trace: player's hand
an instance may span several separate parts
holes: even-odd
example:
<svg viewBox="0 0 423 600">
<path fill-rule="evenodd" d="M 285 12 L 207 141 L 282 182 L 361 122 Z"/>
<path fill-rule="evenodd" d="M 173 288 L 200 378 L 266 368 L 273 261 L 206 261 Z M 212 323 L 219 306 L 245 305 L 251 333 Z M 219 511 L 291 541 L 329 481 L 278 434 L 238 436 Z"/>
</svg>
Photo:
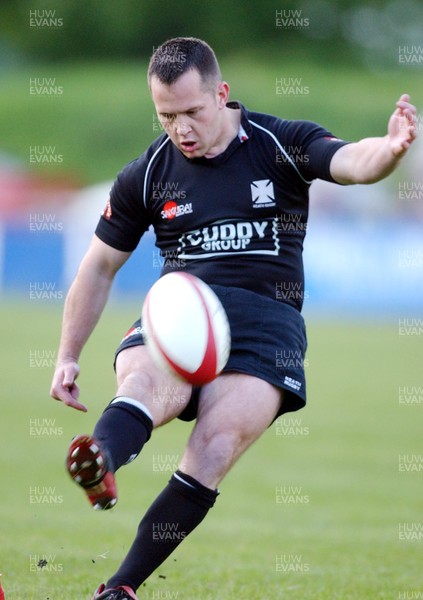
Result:
<svg viewBox="0 0 423 600">
<path fill-rule="evenodd" d="M 407 151 L 411 144 L 417 136 L 416 115 L 416 107 L 411 104 L 409 95 L 403 94 L 397 102 L 396 109 L 389 120 L 388 127 L 388 134 L 391 150 L 395 157 L 400 157 Z"/>
<path fill-rule="evenodd" d="M 75 362 L 70 361 L 68 362 L 62 362 L 57 364 L 51 387 L 50 394 L 53 398 L 62 402 L 68 406 L 84 412 L 88 410 L 85 406 L 78 401 L 79 393 L 79 388 L 75 381 L 80 373 L 79 365 Z"/>
</svg>

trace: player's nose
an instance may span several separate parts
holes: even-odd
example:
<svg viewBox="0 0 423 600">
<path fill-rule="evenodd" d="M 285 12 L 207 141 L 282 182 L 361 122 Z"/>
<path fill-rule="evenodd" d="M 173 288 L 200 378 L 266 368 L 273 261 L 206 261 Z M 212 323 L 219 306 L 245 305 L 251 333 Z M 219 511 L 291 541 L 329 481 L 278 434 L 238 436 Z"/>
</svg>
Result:
<svg viewBox="0 0 423 600">
<path fill-rule="evenodd" d="M 184 136 L 191 132 L 191 127 L 186 123 L 180 120 L 176 121 L 176 128 L 175 130 L 178 135 Z"/>
</svg>

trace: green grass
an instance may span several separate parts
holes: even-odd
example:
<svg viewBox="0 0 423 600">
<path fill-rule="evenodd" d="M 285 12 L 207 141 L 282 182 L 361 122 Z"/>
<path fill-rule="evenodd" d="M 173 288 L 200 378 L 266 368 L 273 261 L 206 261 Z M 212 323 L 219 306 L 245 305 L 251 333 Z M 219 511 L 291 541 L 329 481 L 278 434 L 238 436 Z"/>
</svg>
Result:
<svg viewBox="0 0 423 600">
<path fill-rule="evenodd" d="M 421 385 L 421 341 L 419 337 L 399 338 L 396 320 L 382 325 L 310 322 L 309 326 L 308 379 L 309 407 L 275 425 L 245 454 L 221 486 L 221 496 L 205 521 L 151 577 L 139 594 L 141 599 L 174 598 L 181 600 L 272 600 L 276 599 L 315 600 L 369 600 L 398 598 L 400 593 L 422 590 L 421 550 L 423 541 L 398 540 L 399 523 L 421 524 L 421 473 L 398 473 L 399 454 L 421 454 L 421 423 L 423 404 L 407 406 L 398 403 L 398 387 Z M 82 357 L 80 383 L 83 401 L 91 408 L 87 414 L 77 413 L 47 397 L 52 370 L 48 365 L 30 366 L 30 355 L 55 352 L 60 326 L 60 306 L 16 301 L 0 306 L 3 336 L 2 376 L 4 395 L 2 405 L 0 471 L 2 476 L 0 568 L 7 600 L 87 600 L 95 587 L 116 569 L 134 535 L 140 517 L 165 484 L 172 469 L 164 457 L 180 455 L 191 426 L 177 421 L 157 431 L 145 448 L 142 457 L 118 473 L 120 500 L 115 510 L 96 514 L 63 469 L 63 458 L 69 441 L 75 433 L 91 430 L 102 409 L 114 393 L 114 379 L 110 363 L 113 349 L 137 311 L 133 306 L 109 307 Z M 289 503 L 277 502 L 276 487 L 301 487 L 302 502 Z M 53 499 L 46 503 L 30 502 L 30 487 L 53 488 Z M 38 438 L 30 430 L 30 419 L 54 428 Z M 37 569 L 35 563 L 45 556 L 49 561 L 45 569 Z M 276 571 L 276 557 L 281 557 L 284 572 Z M 160 473 L 152 467 L 158 459 L 166 472 Z M 303 572 L 292 572 L 297 559 Z M 295 435 L 288 435 L 289 427 L 297 427 Z"/>
<path fill-rule="evenodd" d="M 54 146 L 56 155 L 62 155 L 64 163 L 52 166 L 33 165 L 34 172 L 73 176 L 81 184 L 111 179 L 130 160 L 139 155 L 160 132 L 154 119 L 154 110 L 146 83 L 146 63 L 106 63 L 31 65 L 16 71 L 3 73 L 0 79 L 0 129 L 2 133 L 1 149 L 14 154 L 29 168 L 30 146 Z M 349 64 L 341 64 L 337 61 L 323 63 L 308 55 L 280 55 L 276 46 L 258 53 L 248 51 L 222 61 L 223 76 L 231 85 L 233 99 L 239 99 L 252 110 L 268 112 L 287 118 L 312 120 L 321 123 L 340 137 L 355 140 L 365 136 L 385 135 L 388 118 L 400 93 L 408 91 L 419 107 L 423 93 L 423 81 L 413 69 L 399 68 L 377 73 Z M 64 89 L 61 95 L 30 95 L 30 78 L 55 79 L 55 85 Z M 301 79 L 300 87 L 308 90 L 305 94 L 276 94 L 276 79 Z"/>
</svg>

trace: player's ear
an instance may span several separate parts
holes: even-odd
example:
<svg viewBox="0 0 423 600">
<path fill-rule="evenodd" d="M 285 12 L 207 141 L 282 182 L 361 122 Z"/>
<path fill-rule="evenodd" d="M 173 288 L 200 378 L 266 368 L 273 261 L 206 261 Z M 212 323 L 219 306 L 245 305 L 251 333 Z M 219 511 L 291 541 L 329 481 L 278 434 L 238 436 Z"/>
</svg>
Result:
<svg viewBox="0 0 423 600">
<path fill-rule="evenodd" d="M 230 89 L 228 83 L 224 81 L 220 81 L 217 88 L 218 107 L 221 109 L 225 108 L 227 102 L 229 97 Z"/>
</svg>

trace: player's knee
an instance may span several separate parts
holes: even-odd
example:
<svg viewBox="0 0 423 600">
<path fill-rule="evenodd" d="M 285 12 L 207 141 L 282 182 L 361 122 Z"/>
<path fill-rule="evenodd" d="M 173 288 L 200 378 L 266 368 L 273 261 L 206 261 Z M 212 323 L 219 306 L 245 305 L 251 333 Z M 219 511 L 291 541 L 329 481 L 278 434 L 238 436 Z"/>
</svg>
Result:
<svg viewBox="0 0 423 600">
<path fill-rule="evenodd" d="M 118 355 L 116 363 L 117 391 L 117 396 L 128 396 L 138 400 L 148 407 L 153 416 L 153 420 L 155 427 L 163 424 L 179 415 L 189 402 L 191 395 L 191 388 L 190 384 L 174 380 L 157 369 L 146 352 L 144 347 L 127 348 Z"/>
<path fill-rule="evenodd" d="M 119 371 L 119 369 L 116 370 L 117 381 L 118 387 L 132 388 L 137 390 L 144 391 L 151 390 L 154 386 L 154 382 L 152 376 L 148 372 L 136 369 L 129 370 L 127 369 Z"/>
<path fill-rule="evenodd" d="M 116 374 L 118 386 L 126 384 L 135 384 L 143 389 L 151 387 L 154 385 L 153 377 L 154 371 L 153 365 L 149 364 L 149 359 L 144 346 L 135 346 L 124 350 L 117 356 L 116 363 Z"/>
</svg>

